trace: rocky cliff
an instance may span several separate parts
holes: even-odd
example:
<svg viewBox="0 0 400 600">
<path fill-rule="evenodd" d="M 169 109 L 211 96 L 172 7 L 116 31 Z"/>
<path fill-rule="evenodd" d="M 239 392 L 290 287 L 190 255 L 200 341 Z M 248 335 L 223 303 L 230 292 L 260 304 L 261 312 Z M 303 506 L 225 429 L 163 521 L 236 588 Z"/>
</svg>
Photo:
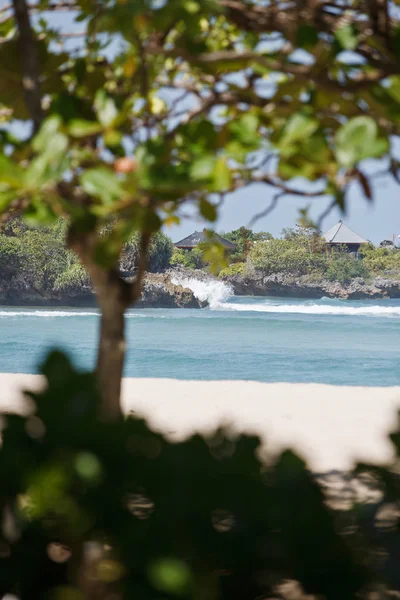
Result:
<svg viewBox="0 0 400 600">
<path fill-rule="evenodd" d="M 356 278 L 347 284 L 343 284 L 322 279 L 316 280 L 306 276 L 297 276 L 280 273 L 267 276 L 257 273 L 251 275 L 237 275 L 224 278 L 232 287 L 236 295 L 273 296 L 306 298 L 317 299 L 324 296 L 332 298 L 355 299 L 400 298 L 400 280 L 378 277 L 370 281 L 366 281 L 361 278 Z"/>
<path fill-rule="evenodd" d="M 197 299 L 192 290 L 177 284 L 172 283 L 170 274 L 154 274 L 147 275 L 144 281 L 141 300 L 136 305 L 137 307 L 160 308 L 200 308 L 204 307 L 208 304 Z"/>
<path fill-rule="evenodd" d="M 229 276 L 222 279 L 213 277 L 205 271 L 181 269 L 172 269 L 166 273 L 148 273 L 144 279 L 142 297 L 135 307 L 146 308 L 201 308 L 208 305 L 208 301 L 197 298 L 192 290 L 186 287 L 185 279 L 206 282 L 225 282 L 229 284 L 236 295 L 293 297 L 316 299 L 323 297 L 350 299 L 367 299 L 400 298 L 400 280 L 393 277 L 377 277 L 369 282 L 357 277 L 347 285 L 322 279 L 278 273 L 267 276 L 256 272 L 250 274 Z M 88 284 L 77 285 L 61 292 L 56 290 L 39 291 L 26 286 L 13 286 L 5 285 L 0 282 L 0 305 L 17 306 L 62 306 L 85 307 L 96 305 L 94 293 Z M 184 283 L 180 286 L 179 279 Z"/>
<path fill-rule="evenodd" d="M 62 291 L 52 290 L 40 291 L 23 286 L 14 287 L 6 285 L 0 283 L 0 305 L 7 306 L 62 306 L 83 307 L 96 306 L 95 296 L 90 286 L 86 284 Z M 144 279 L 142 297 L 135 307 L 148 308 L 203 308 L 207 303 L 199 301 L 190 289 L 172 283 L 169 274 L 156 273 L 152 274 L 148 273 Z"/>
</svg>

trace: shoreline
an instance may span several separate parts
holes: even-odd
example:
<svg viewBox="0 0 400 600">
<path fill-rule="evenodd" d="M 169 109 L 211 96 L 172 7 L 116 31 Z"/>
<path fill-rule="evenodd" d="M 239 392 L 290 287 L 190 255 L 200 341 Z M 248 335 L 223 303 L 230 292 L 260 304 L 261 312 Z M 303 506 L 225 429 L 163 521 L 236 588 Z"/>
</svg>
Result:
<svg viewBox="0 0 400 600">
<path fill-rule="evenodd" d="M 310 469 L 317 473 L 351 470 L 357 460 L 384 465 L 391 462 L 394 456 L 394 449 L 387 435 L 395 429 L 400 408 L 400 387 L 380 387 L 338 386 L 308 383 L 265 383 L 249 381 L 196 381 L 168 379 L 148 379 L 124 378 L 123 383 L 122 404 L 125 415 L 134 410 L 135 415 L 146 420 L 151 428 L 178 442 L 195 433 L 210 434 L 220 426 L 226 426 L 233 436 L 238 433 L 249 433 L 261 436 L 261 453 L 267 452 L 269 460 L 286 448 L 292 448 L 305 459 Z M 0 373 L 0 411 L 23 413 L 32 410 L 20 390 L 29 389 L 38 390 L 43 384 L 42 376 L 10 373 Z"/>
<path fill-rule="evenodd" d="M 43 309 L 48 308 L 85 309 L 95 309 L 100 310 L 94 297 L 89 299 L 83 299 L 82 302 L 78 301 L 72 301 L 69 303 L 65 299 L 59 300 L 49 300 L 37 298 L 31 300 L 27 300 L 22 303 L 20 297 L 18 302 L 6 301 L 0 301 L 0 309 L 17 309 L 32 308 Z M 352 297 L 345 298 L 340 296 L 313 296 L 277 294 L 273 293 L 269 294 L 261 294 L 234 294 L 233 297 L 244 298 L 264 298 L 288 300 L 313 300 L 317 301 L 326 299 L 348 301 L 350 305 L 354 302 L 364 301 L 371 305 L 374 301 L 383 302 L 389 302 L 393 300 L 400 300 L 399 296 L 384 296 L 374 297 L 368 296 L 360 298 Z M 177 304 L 173 305 L 169 302 L 165 304 L 160 303 L 159 305 L 155 303 L 138 302 L 130 306 L 126 310 L 135 309 L 177 309 L 181 308 L 185 309 L 190 308 L 194 309 L 210 308 L 207 303 L 199 304 L 201 303 L 181 305 Z"/>
</svg>

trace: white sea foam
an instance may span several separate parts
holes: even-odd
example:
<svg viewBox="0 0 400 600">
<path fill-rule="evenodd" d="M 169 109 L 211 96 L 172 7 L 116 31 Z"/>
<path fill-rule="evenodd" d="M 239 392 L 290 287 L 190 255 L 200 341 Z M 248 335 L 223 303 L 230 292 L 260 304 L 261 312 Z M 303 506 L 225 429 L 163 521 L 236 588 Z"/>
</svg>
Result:
<svg viewBox="0 0 400 600">
<path fill-rule="evenodd" d="M 100 314 L 97 312 L 81 311 L 73 311 L 51 310 L 41 310 L 22 310 L 18 311 L 6 310 L 0 311 L 0 318 L 19 317 L 39 317 L 43 318 L 66 317 L 74 317 L 81 316 L 85 317 L 90 316 L 97 316 Z"/>
<path fill-rule="evenodd" d="M 395 316 L 400 317 L 400 307 L 386 306 L 339 306 L 312 304 L 308 305 L 301 304 L 297 305 L 293 304 L 272 304 L 268 303 L 262 304 L 248 304 L 223 302 L 218 305 L 219 309 L 242 312 L 284 313 L 289 314 L 330 315 L 365 316 L 387 316 L 391 317 Z"/>
<path fill-rule="evenodd" d="M 266 299 L 264 303 L 255 303 L 231 302 L 227 301 L 229 297 L 233 295 L 233 290 L 231 286 L 221 281 L 211 280 L 199 280 L 195 278 L 188 278 L 176 276 L 172 279 L 172 283 L 186 287 L 192 290 L 195 296 L 201 301 L 208 301 L 210 308 L 214 310 L 223 310 L 235 312 L 250 312 L 296 314 L 320 315 L 370 316 L 377 317 L 381 316 L 394 317 L 400 317 L 400 307 L 392 306 L 373 305 L 367 306 L 351 306 L 349 301 L 349 305 L 345 306 L 339 306 L 331 304 L 334 300 L 327 298 L 322 298 L 321 300 L 329 301 L 329 304 L 282 304 L 274 303 Z"/>
<path fill-rule="evenodd" d="M 200 280 L 192 278 L 176 276 L 171 280 L 174 285 L 181 285 L 193 291 L 194 295 L 202 302 L 207 301 L 211 309 L 218 309 L 228 297 L 233 295 L 233 289 L 227 284 L 221 281 L 213 280 Z"/>
</svg>

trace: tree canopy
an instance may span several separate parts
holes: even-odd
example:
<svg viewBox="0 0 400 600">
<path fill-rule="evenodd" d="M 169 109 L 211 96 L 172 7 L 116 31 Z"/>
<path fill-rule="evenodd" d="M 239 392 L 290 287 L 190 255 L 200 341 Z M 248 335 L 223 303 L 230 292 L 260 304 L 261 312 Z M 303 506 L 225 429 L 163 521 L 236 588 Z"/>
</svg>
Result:
<svg viewBox="0 0 400 600">
<path fill-rule="evenodd" d="M 73 219 L 86 227 L 117 214 L 125 219 L 118 237 L 125 237 L 132 228 L 158 229 L 161 221 L 174 222 L 176 210 L 185 199 L 195 200 L 203 217 L 215 220 L 216 208 L 209 200 L 209 194 L 226 192 L 259 180 L 280 190 L 307 196 L 331 194 L 342 207 L 350 180 L 358 179 L 367 197 L 371 197 L 371 187 L 360 165 L 365 158 L 391 157 L 390 136 L 397 133 L 399 120 L 399 21 L 383 2 L 322 2 L 312 6 L 298 1 L 267 6 L 235 0 L 170 2 L 140 1 L 134 3 L 75 1 L 55 5 L 48 0 L 29 7 L 24 0 L 14 0 L 15 13 L 3 8 L 1 53 L 10 58 L 1 61 L 2 145 L 2 210 L 14 203 L 25 207 L 31 216 L 42 222 L 58 212 L 68 212 Z M 19 137 L 6 126 L 16 120 L 31 120 L 40 132 L 27 143 L 25 133 Z M 70 10 L 76 23 L 69 32 L 51 25 L 54 12 Z M 288 181 L 299 176 L 319 183 L 317 192 L 302 191 Z M 76 36 L 76 53 L 65 44 Z M 393 158 L 388 168 L 396 175 L 398 163 Z"/>
</svg>

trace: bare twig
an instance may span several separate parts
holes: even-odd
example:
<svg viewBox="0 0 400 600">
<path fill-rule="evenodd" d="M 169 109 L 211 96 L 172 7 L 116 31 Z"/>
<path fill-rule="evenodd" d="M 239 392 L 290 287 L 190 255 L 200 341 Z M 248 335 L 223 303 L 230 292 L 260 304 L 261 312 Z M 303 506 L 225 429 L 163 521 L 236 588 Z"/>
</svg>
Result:
<svg viewBox="0 0 400 600">
<path fill-rule="evenodd" d="M 329 203 L 327 207 L 319 216 L 316 225 L 318 231 L 321 231 L 323 222 L 337 206 L 336 198 L 333 198 L 331 202 Z"/>
<path fill-rule="evenodd" d="M 287 193 L 283 192 L 277 192 L 272 198 L 268 206 L 262 211 L 253 216 L 249 222 L 247 228 L 251 229 L 257 221 L 269 215 L 276 207 L 279 201 Z"/>
</svg>

